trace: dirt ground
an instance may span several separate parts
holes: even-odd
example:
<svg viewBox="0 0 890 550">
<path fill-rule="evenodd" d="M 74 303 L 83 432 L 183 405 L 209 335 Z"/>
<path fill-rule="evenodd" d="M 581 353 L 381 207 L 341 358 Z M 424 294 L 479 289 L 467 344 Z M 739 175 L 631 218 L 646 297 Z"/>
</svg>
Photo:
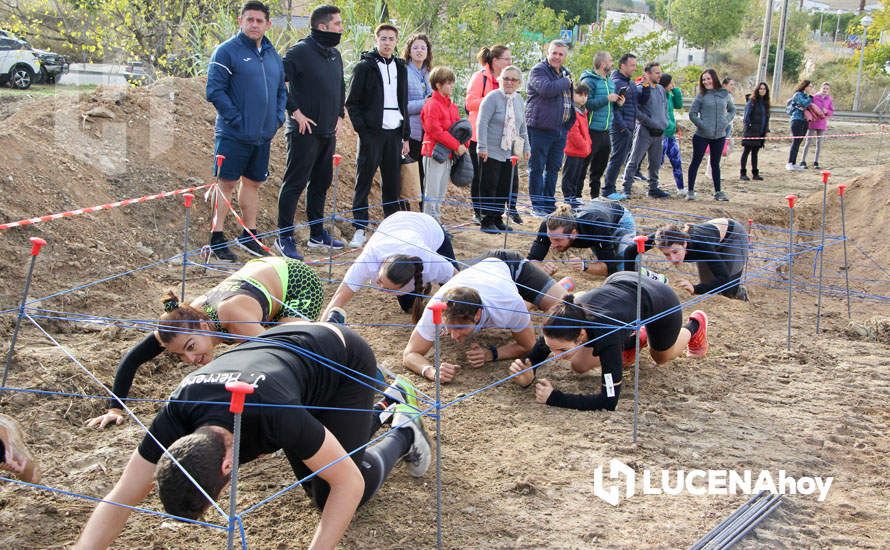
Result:
<svg viewBox="0 0 890 550">
<path fill-rule="evenodd" d="M 669 220 L 728 215 L 766 226 L 756 231 L 749 304 L 717 297 L 701 304 L 712 320 L 710 354 L 702 360 L 681 359 L 659 368 L 647 357 L 641 363 L 639 441 L 631 443 L 632 398 L 627 390 L 615 412 L 578 412 L 534 404 L 531 392 L 508 383 L 465 400 L 443 413 L 444 544 L 448 548 L 687 548 L 749 497 L 737 496 L 634 496 L 613 507 L 593 496 L 593 469 L 616 457 L 636 469 L 717 469 L 786 471 L 789 476 L 834 476 L 827 500 L 794 494 L 742 544 L 741 548 L 886 548 L 890 543 L 890 485 L 886 478 L 890 438 L 890 344 L 887 259 L 890 243 L 880 235 L 890 212 L 889 167 L 885 142 L 876 136 L 825 141 L 822 164 L 832 170 L 827 233 L 841 233 L 835 183 L 848 183 L 846 214 L 852 288 L 886 298 L 853 299 L 850 323 L 842 294 L 843 254 L 839 240 L 826 248 L 822 332 L 815 334 L 814 254 L 796 258 L 792 350 L 785 350 L 787 293 L 779 268 L 787 236 L 786 193 L 802 196 L 797 220 L 806 232 L 819 229 L 822 184 L 817 172 L 785 173 L 786 142 L 771 142 L 760 158 L 765 182 L 738 182 L 738 147 L 723 164 L 729 203 L 633 200 L 628 204 L 646 231 Z M 0 201 L 0 223 L 210 181 L 213 110 L 203 99 L 203 81 L 170 80 L 130 91 L 101 89 L 91 94 L 4 104 L 0 143 L 3 195 Z M 31 295 L 37 298 L 156 262 L 155 266 L 38 303 L 43 318 L 56 311 L 123 319 L 155 319 L 163 290 L 178 286 L 180 266 L 163 261 L 181 251 L 183 216 L 179 199 L 164 200 L 1 232 L 0 308 L 16 308 L 28 263 L 28 236 L 41 236 L 50 242 L 38 259 Z M 133 422 L 101 432 L 83 427 L 85 420 L 102 412 L 102 400 L 18 392 L 0 395 L 0 407 L 28 427 L 30 445 L 42 461 L 45 486 L 100 498 L 112 487 L 143 431 Z M 119 356 L 144 335 L 134 330 L 44 318 L 40 324 L 78 360 L 78 365 L 27 322 L 19 338 L 8 386 L 74 394 L 103 395 L 87 371 L 110 385 Z M 379 493 L 358 513 L 342 542 L 342 548 L 429 548 L 435 546 L 435 477 L 414 480 L 399 466 Z M 0 487 L 0 543 L 17 548 L 63 548 L 73 543 L 94 504 L 71 496 L 4 483 Z M 245 517 L 248 541 L 253 548 L 299 548 L 310 542 L 318 516 L 299 488 Z M 399 372 L 399 357 L 411 329 L 393 299 L 366 290 L 348 305 L 349 319 L 370 342 L 380 360 Z M 183 525 L 134 513 L 116 545 L 121 548 L 219 548 L 225 543 L 223 530 Z M 238 506 L 242 509 L 294 482 L 286 460 L 275 455 L 243 467 Z M 167 356 L 141 369 L 130 396 L 163 400 L 189 368 Z M 484 235 L 468 222 L 469 208 L 457 203 L 444 208 L 461 259 L 504 244 L 502 236 Z M 263 189 L 260 231 L 273 229 L 285 152 L 280 135 L 273 148 L 270 184 Z M 508 364 L 503 362 L 465 373 L 442 390 L 445 402 L 504 377 Z M 596 391 L 598 372 L 578 377 L 558 361 L 542 370 L 556 387 L 570 391 Z M 339 179 L 339 205 L 350 203 L 355 136 L 344 129 L 339 146 L 345 158 Z M 189 295 L 212 286 L 223 274 L 189 267 Z M 209 214 L 203 202 L 192 213 L 191 244 L 204 243 Z M 693 271 L 668 269 L 650 252 L 645 261 L 674 280 Z M 836 123 L 835 132 L 875 132 L 877 125 Z M 517 231 L 507 239 L 509 247 L 527 251 L 531 236 Z M 147 423 L 160 405 L 140 402 L 132 408 Z M 5 352 L 15 316 L 0 316 Z M 349 253 L 334 266 L 334 279 L 341 277 L 355 253 Z M 494 330 L 478 337 L 484 343 L 501 342 L 507 335 Z M 462 361 L 461 349 L 447 341 L 443 356 Z M 575 273 L 580 290 L 601 282 Z M 702 173 L 697 188 L 707 198 L 710 182 Z M 426 394 L 434 392 L 432 384 L 412 378 Z M 527 215 L 522 232 L 535 232 L 534 220 Z M 663 187 L 672 188 L 670 171 L 662 170 Z M 466 192 L 455 191 L 454 202 L 466 203 Z M 144 505 L 161 509 L 154 493 Z M 785 133 L 786 125 L 774 121 L 776 134 Z"/>
</svg>

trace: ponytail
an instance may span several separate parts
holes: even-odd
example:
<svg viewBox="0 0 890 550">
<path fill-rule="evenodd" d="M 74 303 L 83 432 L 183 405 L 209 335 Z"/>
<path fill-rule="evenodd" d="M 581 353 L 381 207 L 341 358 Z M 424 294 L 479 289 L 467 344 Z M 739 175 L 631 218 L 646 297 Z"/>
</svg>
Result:
<svg viewBox="0 0 890 550">
<path fill-rule="evenodd" d="M 418 322 L 424 311 L 424 298 L 430 293 L 431 285 L 423 283 L 423 273 L 424 265 L 421 257 L 397 254 L 388 257 L 384 262 L 384 273 L 387 279 L 396 285 L 403 286 L 413 279 L 414 281 L 413 300 L 411 311 L 413 322 Z"/>
<path fill-rule="evenodd" d="M 574 303 L 574 294 L 568 294 L 563 297 L 563 301 L 555 306 L 551 311 L 551 315 L 545 321 L 543 327 L 543 334 L 548 337 L 568 341 L 576 341 L 580 334 L 581 329 L 589 322 L 584 308 Z"/>
<path fill-rule="evenodd" d="M 165 313 L 161 315 L 158 324 L 158 335 L 162 344 L 167 345 L 179 334 L 190 329 L 198 329 L 200 322 L 210 320 L 207 314 L 189 305 L 181 304 L 176 296 L 172 291 L 168 290 L 163 297 L 162 301 Z"/>
</svg>

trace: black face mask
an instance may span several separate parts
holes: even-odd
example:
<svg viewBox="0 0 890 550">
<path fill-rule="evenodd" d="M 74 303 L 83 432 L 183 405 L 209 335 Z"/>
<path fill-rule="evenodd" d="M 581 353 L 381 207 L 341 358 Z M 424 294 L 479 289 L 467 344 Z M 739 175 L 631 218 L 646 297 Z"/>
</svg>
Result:
<svg viewBox="0 0 890 550">
<path fill-rule="evenodd" d="M 335 47 L 340 43 L 341 38 L 341 34 L 332 32 L 325 31 L 315 28 L 311 30 L 311 37 L 324 47 L 330 48 Z"/>
</svg>

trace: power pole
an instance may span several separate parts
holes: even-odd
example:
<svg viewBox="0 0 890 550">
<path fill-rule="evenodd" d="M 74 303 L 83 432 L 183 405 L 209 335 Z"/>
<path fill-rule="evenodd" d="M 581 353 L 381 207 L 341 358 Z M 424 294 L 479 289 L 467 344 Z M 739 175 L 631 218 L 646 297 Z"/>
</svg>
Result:
<svg viewBox="0 0 890 550">
<path fill-rule="evenodd" d="M 765 16 L 762 35 L 760 54 L 758 64 L 758 68 L 755 86 L 762 82 L 766 81 L 768 69 L 768 56 L 771 37 L 771 23 L 773 12 L 773 4 L 774 0 L 766 0 L 766 5 Z"/>
<path fill-rule="evenodd" d="M 789 4 L 789 0 L 783 0 L 778 39 L 777 44 L 774 68 L 772 93 L 778 95 L 782 81 L 782 74 L 784 53 L 786 36 L 786 32 Z"/>
</svg>

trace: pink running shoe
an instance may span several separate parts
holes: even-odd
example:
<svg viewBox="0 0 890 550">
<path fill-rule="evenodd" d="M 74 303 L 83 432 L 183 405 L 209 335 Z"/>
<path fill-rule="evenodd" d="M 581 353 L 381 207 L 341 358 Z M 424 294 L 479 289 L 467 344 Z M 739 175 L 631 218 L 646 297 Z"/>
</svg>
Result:
<svg viewBox="0 0 890 550">
<path fill-rule="evenodd" d="M 707 335 L 708 316 L 704 311 L 696 310 L 690 315 L 690 319 L 695 319 L 699 324 L 699 328 L 691 337 L 687 345 L 687 356 L 692 357 L 701 357 L 705 356 L 708 350 L 709 346 Z"/>
</svg>

